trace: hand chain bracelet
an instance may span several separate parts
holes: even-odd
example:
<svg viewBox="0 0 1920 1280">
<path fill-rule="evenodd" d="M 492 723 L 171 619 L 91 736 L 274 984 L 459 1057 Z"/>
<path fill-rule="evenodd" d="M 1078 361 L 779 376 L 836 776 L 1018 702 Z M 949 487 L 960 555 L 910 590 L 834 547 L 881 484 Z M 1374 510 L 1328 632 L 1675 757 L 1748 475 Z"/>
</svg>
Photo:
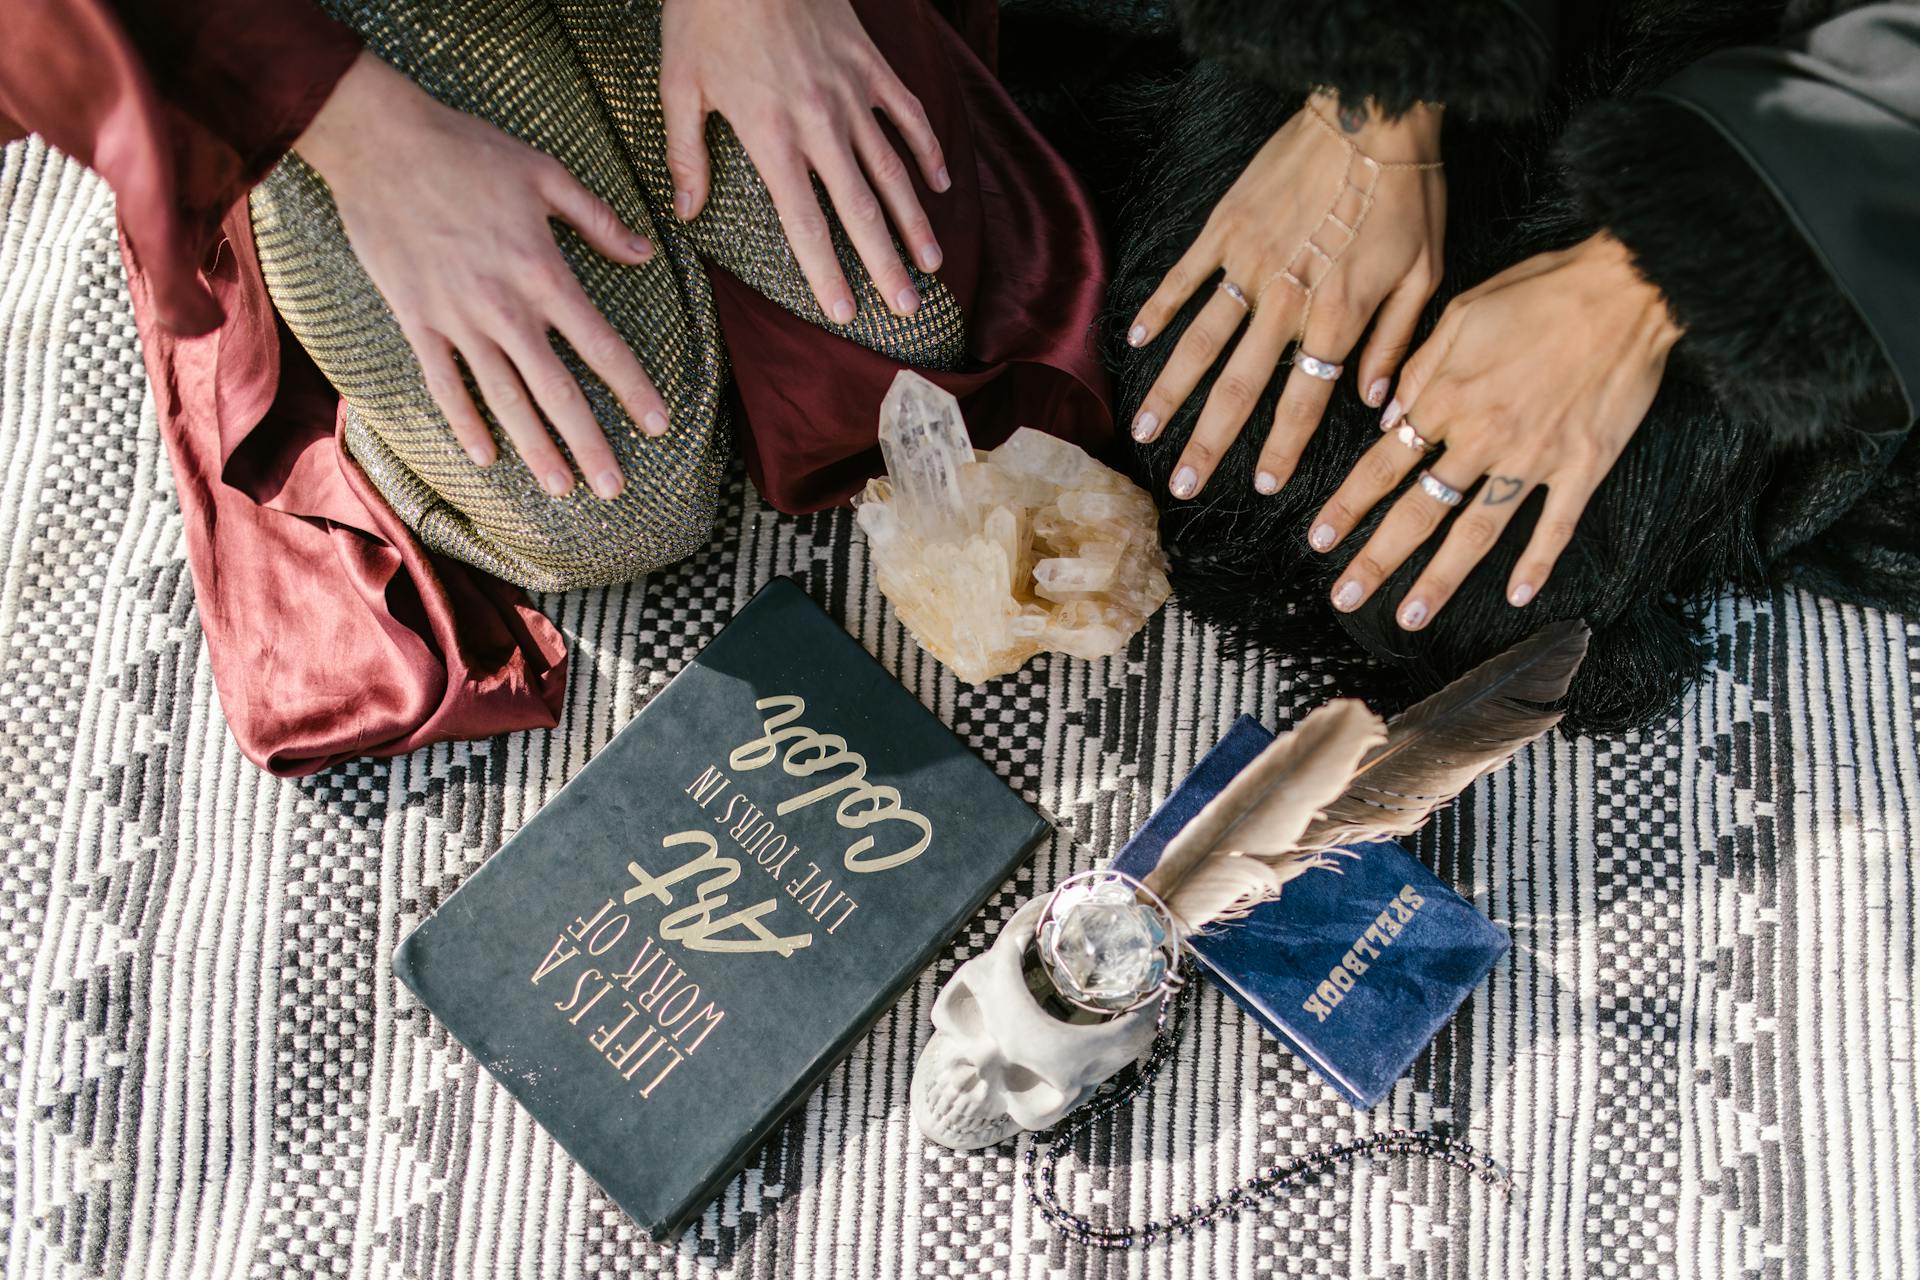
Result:
<svg viewBox="0 0 1920 1280">
<path fill-rule="evenodd" d="M 1107 1249 L 1127 1248 L 1175 1239 L 1249 1208 L 1266 1207 L 1295 1185 L 1341 1163 L 1366 1155 L 1416 1155 L 1439 1160 L 1503 1194 L 1514 1186 L 1511 1176 L 1489 1157 L 1464 1143 L 1437 1133 L 1397 1129 L 1342 1143 L 1325 1145 L 1291 1163 L 1271 1166 L 1229 1189 L 1164 1220 L 1151 1220 L 1139 1227 L 1104 1227 L 1070 1211 L 1058 1197 L 1056 1167 L 1078 1137 L 1102 1118 L 1139 1095 L 1172 1054 L 1196 983 L 1188 983 L 1183 991 L 1169 992 L 1158 1011 L 1154 1043 L 1145 1063 L 1130 1067 L 1051 1133 L 1035 1137 L 1023 1154 L 1021 1182 L 1043 1219 L 1080 1244 Z"/>
<path fill-rule="evenodd" d="M 1331 272 L 1358 235 L 1372 207 L 1380 174 L 1389 171 L 1436 171 L 1445 168 L 1442 161 L 1379 161 L 1366 153 L 1310 101 L 1304 109 L 1313 121 L 1347 149 L 1347 161 L 1336 192 L 1320 227 L 1300 243 L 1285 269 L 1270 275 L 1257 292 L 1254 305 L 1262 304 L 1265 292 L 1275 279 L 1284 279 L 1302 292 L 1303 300 L 1295 341 L 1303 340 L 1317 287 Z M 1360 207 L 1350 223 L 1339 215 L 1339 207 L 1350 189 L 1358 193 Z M 1338 242 L 1328 247 L 1317 242 L 1323 232 Z M 1356 167 L 1364 181 L 1355 180 Z"/>
</svg>

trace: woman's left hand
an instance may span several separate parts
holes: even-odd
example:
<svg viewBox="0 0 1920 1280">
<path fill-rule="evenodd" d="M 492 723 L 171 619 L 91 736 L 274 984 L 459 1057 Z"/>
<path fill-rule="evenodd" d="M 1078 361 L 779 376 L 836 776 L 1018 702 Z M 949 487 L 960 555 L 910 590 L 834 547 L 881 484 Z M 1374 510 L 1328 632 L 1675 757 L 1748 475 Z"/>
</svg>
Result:
<svg viewBox="0 0 1920 1280">
<path fill-rule="evenodd" d="M 1546 486 L 1547 497 L 1532 536 L 1509 579 L 1506 598 L 1521 607 L 1536 596 L 1572 537 L 1588 501 L 1637 430 L 1662 380 L 1669 350 L 1680 335 L 1660 292 L 1637 272 L 1625 247 L 1604 231 L 1565 251 L 1536 255 L 1453 300 L 1426 342 L 1409 361 L 1381 421 L 1382 434 L 1310 525 L 1309 545 L 1330 552 L 1414 467 L 1425 466 L 1442 488 L 1466 497 L 1442 545 L 1400 604 L 1397 621 L 1408 631 L 1425 626 L 1450 600 L 1536 486 Z M 1450 507 L 1417 484 L 1401 496 L 1334 586 L 1331 603 L 1344 613 L 1356 609 L 1435 531 Z M 1421 442 L 1446 448 L 1429 461 Z"/>
</svg>

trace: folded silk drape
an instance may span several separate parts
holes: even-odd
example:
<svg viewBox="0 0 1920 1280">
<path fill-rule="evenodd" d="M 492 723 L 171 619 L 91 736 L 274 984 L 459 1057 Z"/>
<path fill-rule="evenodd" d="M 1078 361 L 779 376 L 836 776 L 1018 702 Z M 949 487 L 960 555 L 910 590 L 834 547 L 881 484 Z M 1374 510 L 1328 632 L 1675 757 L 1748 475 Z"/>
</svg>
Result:
<svg viewBox="0 0 1920 1280">
<path fill-rule="evenodd" d="M 32 0 L 15 6 L 0 53 L 0 110 L 99 171 L 115 188 L 132 293 L 156 406 L 178 486 L 199 613 L 223 710 L 244 754 L 275 774 L 307 774 L 360 755 L 392 755 L 434 742 L 556 725 L 565 687 L 565 642 L 516 588 L 422 548 L 338 445 L 338 400 L 273 314 L 255 258 L 243 195 L 297 137 L 358 50 L 358 41 L 304 0 L 215 0 L 144 7 L 89 0 Z M 969 318 L 976 369 L 928 375 L 960 395 L 983 448 L 1024 424 L 1049 429 L 1099 452 L 1112 434 L 1108 389 L 1090 340 L 1107 273 L 1090 206 L 1076 180 L 1009 100 L 989 71 L 994 15 L 990 0 L 963 3 L 957 31 L 916 1 L 856 0 L 868 30 L 930 114 L 957 179 L 952 193 L 921 195 L 947 258 L 942 272 Z M 803 512 L 842 502 L 878 469 L 874 415 L 897 364 L 796 319 L 720 271 L 710 270 L 745 420 L 741 443 L 753 481 L 778 509 Z"/>
</svg>

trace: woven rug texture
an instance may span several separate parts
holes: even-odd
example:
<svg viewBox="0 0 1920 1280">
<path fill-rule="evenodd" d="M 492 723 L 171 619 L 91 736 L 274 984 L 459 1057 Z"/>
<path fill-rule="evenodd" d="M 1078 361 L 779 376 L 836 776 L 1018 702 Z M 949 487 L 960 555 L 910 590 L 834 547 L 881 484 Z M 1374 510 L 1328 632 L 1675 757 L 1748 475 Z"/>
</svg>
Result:
<svg viewBox="0 0 1920 1280">
<path fill-rule="evenodd" d="M 301 782 L 271 779 L 241 758 L 225 727 L 197 625 L 179 517 L 138 350 L 105 186 L 79 166 L 29 140 L 0 155 L 0 703 L 10 725 L 0 759 L 0 1273 L 14 1280 L 191 1277 L 942 1277 L 1920 1277 L 1914 848 L 1920 843 L 1920 624 L 1799 595 L 1719 603 L 1712 674 L 1662 730 L 1610 740 L 1550 738 L 1477 787 L 1414 847 L 1513 937 L 1514 949 L 1380 1109 L 1358 1115 L 1217 993 L 1208 991 L 1166 1077 L 1071 1167 L 1073 1201 L 1134 1220 L 1164 1215 L 1290 1154 L 1390 1126 L 1444 1127 L 1511 1166 L 1518 1188 L 1508 1200 L 1442 1167 L 1386 1160 L 1342 1170 L 1275 1208 L 1151 1251 L 1090 1253 L 1047 1229 L 1018 1186 L 1016 1145 L 961 1155 L 921 1142 L 908 1121 L 907 1082 L 938 986 L 1034 889 L 1110 855 L 1239 713 L 1283 726 L 1335 691 L 1314 660 L 1227 661 L 1210 632 L 1170 606 L 1121 658 L 1093 664 L 1054 658 L 979 688 L 960 685 L 912 646 L 878 594 L 848 515 L 775 515 L 736 476 L 715 545 L 681 566 L 625 587 L 542 598 L 574 651 L 562 726 L 360 764 Z M 396 940 L 442 901 L 664 684 L 771 575 L 798 573 L 837 619 L 1060 829 L 675 1246 L 654 1246 L 406 994 L 388 967 Z"/>
</svg>

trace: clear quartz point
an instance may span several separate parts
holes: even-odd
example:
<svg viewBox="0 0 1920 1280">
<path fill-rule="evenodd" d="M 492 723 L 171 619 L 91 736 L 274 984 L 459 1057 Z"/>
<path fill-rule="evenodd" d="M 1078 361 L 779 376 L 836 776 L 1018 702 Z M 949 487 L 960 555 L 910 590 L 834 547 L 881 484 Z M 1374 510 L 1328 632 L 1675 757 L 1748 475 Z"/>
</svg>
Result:
<svg viewBox="0 0 1920 1280">
<path fill-rule="evenodd" d="M 991 453 L 974 452 L 955 398 L 909 370 L 898 374 L 883 403 L 878 435 L 889 475 L 872 481 L 854 502 L 879 587 L 915 640 L 965 682 L 976 683 L 1012 672 L 1038 653 L 1050 651 L 1093 660 L 1118 654 L 1170 594 L 1153 501 L 1143 490 L 1070 443 L 1023 426 Z"/>
</svg>

